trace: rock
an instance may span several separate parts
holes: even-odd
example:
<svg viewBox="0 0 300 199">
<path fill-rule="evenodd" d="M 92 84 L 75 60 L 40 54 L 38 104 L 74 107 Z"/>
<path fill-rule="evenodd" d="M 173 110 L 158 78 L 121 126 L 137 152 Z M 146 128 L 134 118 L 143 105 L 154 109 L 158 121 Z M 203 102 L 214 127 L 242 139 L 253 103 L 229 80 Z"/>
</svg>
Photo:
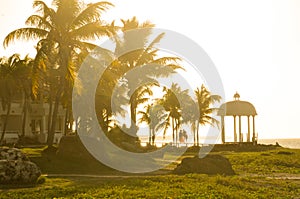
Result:
<svg viewBox="0 0 300 199">
<path fill-rule="evenodd" d="M 231 164 L 228 159 L 220 155 L 208 155 L 203 158 L 198 158 L 200 157 L 196 156 L 192 158 L 184 158 L 181 163 L 175 168 L 173 172 L 176 174 L 199 173 L 202 174 L 214 175 L 216 174 L 225 175 L 235 175 L 235 173 L 232 168 Z"/>
<path fill-rule="evenodd" d="M 93 157 L 88 151 L 82 143 L 78 135 L 69 135 L 67 136 L 62 136 L 57 150 L 56 155 L 61 158 L 66 158 L 87 159 L 93 159 Z"/>
<path fill-rule="evenodd" d="M 0 183 L 3 184 L 16 184 L 35 183 L 40 175 L 41 175 L 41 172 L 37 165 L 29 161 L 29 160 L 25 154 L 21 152 L 21 150 L 14 148 L 0 148 Z"/>
</svg>

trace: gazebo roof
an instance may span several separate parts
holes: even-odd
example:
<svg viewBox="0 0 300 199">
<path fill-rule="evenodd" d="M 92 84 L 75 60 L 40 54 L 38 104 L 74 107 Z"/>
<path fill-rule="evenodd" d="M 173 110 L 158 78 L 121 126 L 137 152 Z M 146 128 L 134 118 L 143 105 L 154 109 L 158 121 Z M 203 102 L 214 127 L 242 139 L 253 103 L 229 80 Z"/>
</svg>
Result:
<svg viewBox="0 0 300 199">
<path fill-rule="evenodd" d="M 235 116 L 233 115 L 240 116 L 252 116 L 257 115 L 256 109 L 255 108 L 251 103 L 246 101 L 234 100 L 235 101 L 230 101 L 225 103 L 220 106 L 218 113 L 219 116 Z"/>
</svg>

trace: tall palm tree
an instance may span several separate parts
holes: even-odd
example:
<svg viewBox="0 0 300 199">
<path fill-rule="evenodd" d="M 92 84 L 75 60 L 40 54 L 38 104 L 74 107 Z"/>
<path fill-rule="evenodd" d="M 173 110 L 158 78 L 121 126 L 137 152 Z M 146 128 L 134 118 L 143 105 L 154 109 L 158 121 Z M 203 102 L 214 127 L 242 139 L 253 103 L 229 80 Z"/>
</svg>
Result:
<svg viewBox="0 0 300 199">
<path fill-rule="evenodd" d="M 25 128 L 27 116 L 27 114 L 30 108 L 30 99 L 32 95 L 31 89 L 32 85 L 32 83 L 31 79 L 32 75 L 33 59 L 29 58 L 27 54 L 24 59 L 20 59 L 16 62 L 16 66 L 14 76 L 15 74 L 15 80 L 17 84 L 17 86 L 22 93 L 23 103 L 22 125 L 21 130 L 21 138 L 26 136 L 25 135 Z"/>
<path fill-rule="evenodd" d="M 1 143 L 3 142 L 6 131 L 7 126 L 9 119 L 11 108 L 11 106 L 12 102 L 19 90 L 18 89 L 16 78 L 16 65 L 20 60 L 20 56 L 17 54 L 13 54 L 13 55 L 6 59 L 7 58 L 3 58 L 1 59 L 0 78 L 0 94 L 2 105 L 2 110 L 6 110 L 6 114 L 2 131 L 0 142 Z"/>
<path fill-rule="evenodd" d="M 198 105 L 196 101 L 195 101 L 191 98 L 190 98 L 189 102 L 184 110 L 186 110 L 185 119 L 185 123 L 188 123 L 190 125 L 190 129 L 193 135 L 194 140 L 194 144 L 196 147 L 196 133 L 198 125 L 198 121 L 199 115 Z"/>
<path fill-rule="evenodd" d="M 138 123 L 142 123 L 145 122 L 149 127 L 149 144 L 150 144 L 154 145 L 155 141 L 156 132 L 161 128 L 163 127 L 165 119 L 166 119 L 167 115 L 164 109 L 161 105 L 157 104 L 149 104 L 145 107 L 145 111 L 141 111 L 137 112 L 142 115 L 141 116 L 138 121 Z"/>
<path fill-rule="evenodd" d="M 194 92 L 197 100 L 197 103 L 199 111 L 199 116 L 197 120 L 196 140 L 196 145 L 199 146 L 199 125 L 204 125 L 208 124 L 214 126 L 214 125 L 218 125 L 218 120 L 211 116 L 214 111 L 217 111 L 217 108 L 215 108 L 211 107 L 212 104 L 221 100 L 221 97 L 218 95 L 212 95 L 208 89 L 203 85 L 201 85 L 201 88 L 197 88 Z"/>
<path fill-rule="evenodd" d="M 163 97 L 160 101 L 160 103 L 168 113 L 168 115 L 165 122 L 165 128 L 164 132 L 165 134 L 170 126 L 172 127 L 172 133 L 173 141 L 177 146 L 179 133 L 180 126 L 184 123 L 188 121 L 188 115 L 185 110 L 184 112 L 183 110 L 188 109 L 189 105 L 191 102 L 191 98 L 188 93 L 188 89 L 184 90 L 182 90 L 178 84 L 171 83 L 173 84 L 171 86 L 168 90 L 165 86 L 163 90 L 165 93 Z"/>
<path fill-rule="evenodd" d="M 33 6 L 37 9 L 37 13 L 29 17 L 25 23 L 31 27 L 21 28 L 16 30 L 8 34 L 4 40 L 4 46 L 6 46 L 13 41 L 17 39 L 21 39 L 25 40 L 32 39 L 38 39 L 41 46 L 40 47 L 36 57 L 35 72 L 40 71 L 45 72 L 46 67 L 57 71 L 56 82 L 57 84 L 53 101 L 54 101 L 53 113 L 52 114 L 50 129 L 48 129 L 48 138 L 47 142 L 48 146 L 52 146 L 55 130 L 58 108 L 63 94 L 66 89 L 70 88 L 69 84 L 73 85 L 74 80 L 78 67 L 77 63 L 79 62 L 78 55 L 96 47 L 94 44 L 86 42 L 86 41 L 104 36 L 111 35 L 113 25 L 107 25 L 100 19 L 102 12 L 114 5 L 108 2 L 99 2 L 86 5 L 81 3 L 79 0 L 53 0 L 53 4 L 54 8 L 49 7 L 42 1 L 34 1 Z M 55 57 L 55 61 L 51 60 L 51 56 Z M 36 88 L 41 87 L 43 85 L 33 86 Z M 37 72 L 34 76 L 40 76 Z M 34 83 L 38 83 L 42 81 L 34 81 Z M 49 88 L 54 89 L 51 84 Z M 34 89 L 36 95 L 38 90 Z"/>
<path fill-rule="evenodd" d="M 102 82 L 100 79 L 98 89 L 104 89 L 102 92 L 108 94 L 108 105 L 101 107 L 97 106 L 100 117 L 104 109 L 110 110 L 110 94 L 106 91 L 112 90 L 120 79 L 126 79 L 128 88 L 128 92 L 127 95 L 129 99 L 130 110 L 132 123 L 131 124 L 131 133 L 135 135 L 137 130 L 136 125 L 136 109 L 139 104 L 143 103 L 146 99 L 144 95 L 146 91 L 149 95 L 151 92 L 151 87 L 144 89 L 136 89 L 138 85 L 143 85 L 144 82 L 155 82 L 155 78 L 160 77 L 166 77 L 175 72 L 175 70 L 181 68 L 177 62 L 181 59 L 177 57 L 159 57 L 158 54 L 159 50 L 156 46 L 164 36 L 163 33 L 158 35 L 152 40 L 150 40 L 152 33 L 153 24 L 149 22 L 141 23 L 134 17 L 131 19 L 125 20 L 121 20 L 123 25 L 120 29 L 123 34 L 115 36 L 114 39 L 116 46 L 114 51 L 115 57 L 103 76 Z M 143 71 L 140 72 L 138 76 L 128 76 L 124 77 L 131 69 L 138 69 L 143 66 Z M 110 83 L 107 82 L 108 77 L 112 77 Z M 103 119 L 100 118 L 100 124 Z"/>
<path fill-rule="evenodd" d="M 137 122 L 137 109 L 139 104 L 142 104 L 147 102 L 153 94 L 152 89 L 153 86 L 158 86 L 158 84 L 156 83 L 150 83 L 152 84 L 144 85 L 143 85 L 137 88 L 130 96 L 129 102 L 130 104 L 131 125 L 132 126 L 130 127 L 135 129 L 131 129 L 134 133 L 136 128 Z"/>
</svg>

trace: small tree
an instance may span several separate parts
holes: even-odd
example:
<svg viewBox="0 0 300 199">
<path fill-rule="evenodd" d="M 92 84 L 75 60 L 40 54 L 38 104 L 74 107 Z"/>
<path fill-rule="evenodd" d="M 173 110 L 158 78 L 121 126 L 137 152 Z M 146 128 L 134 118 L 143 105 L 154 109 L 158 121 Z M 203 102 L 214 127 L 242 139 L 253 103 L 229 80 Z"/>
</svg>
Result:
<svg viewBox="0 0 300 199">
<path fill-rule="evenodd" d="M 198 119 L 197 118 L 196 135 L 196 145 L 199 146 L 199 125 L 204 125 L 208 124 L 214 126 L 214 125 L 218 125 L 219 121 L 210 115 L 213 113 L 213 112 L 219 110 L 216 108 L 212 108 L 211 105 L 216 102 L 219 102 L 221 99 L 222 98 L 218 95 L 213 95 L 209 92 L 203 84 L 201 87 L 202 88 L 197 88 L 195 91 L 196 98 L 199 112 L 200 113 Z"/>
</svg>

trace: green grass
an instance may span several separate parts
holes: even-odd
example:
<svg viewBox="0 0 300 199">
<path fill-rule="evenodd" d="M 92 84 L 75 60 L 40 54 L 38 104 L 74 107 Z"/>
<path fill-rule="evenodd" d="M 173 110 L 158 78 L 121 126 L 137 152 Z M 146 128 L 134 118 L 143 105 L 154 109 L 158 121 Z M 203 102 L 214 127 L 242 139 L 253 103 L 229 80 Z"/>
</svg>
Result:
<svg viewBox="0 0 300 199">
<path fill-rule="evenodd" d="M 228 158 L 233 166 L 233 169 L 239 174 L 248 174 L 246 173 L 263 174 L 285 173 L 292 174 L 300 174 L 300 150 L 292 149 L 279 149 L 275 150 L 262 152 L 242 152 L 238 153 L 234 152 L 220 152 Z"/>
<path fill-rule="evenodd" d="M 0 186 L 0 198 L 298 198 L 300 195 L 300 180 L 294 179 L 287 179 L 282 176 L 296 177 L 300 177 L 300 150 L 278 148 L 275 150 L 260 152 L 215 152 L 213 153 L 223 155 L 229 159 L 232 164 L 233 168 L 238 175 L 234 176 L 211 176 L 196 174 L 189 174 L 181 176 L 175 175 L 143 176 L 109 177 L 111 178 L 99 177 L 47 177 L 45 183 L 27 187 L 13 187 L 6 185 Z M 67 160 L 56 162 L 52 162 L 57 160 L 50 160 L 44 159 L 41 155 L 42 148 L 36 148 L 34 149 L 23 149 L 33 161 L 43 167 L 43 173 L 56 173 L 59 171 L 69 170 L 69 173 L 79 173 L 83 171 L 88 171 L 84 173 L 95 174 L 95 165 L 90 165 L 78 162 L 78 165 L 72 165 Z M 182 158 L 196 155 L 191 153 L 186 153 Z M 168 169 L 174 168 L 177 165 L 171 164 Z M 116 172 L 112 174 L 118 175 Z"/>
<path fill-rule="evenodd" d="M 86 198 L 294 198 L 300 195 L 300 185 L 299 181 L 269 179 L 262 177 L 251 177 L 247 176 L 241 177 L 240 176 L 230 177 L 218 176 L 210 177 L 206 175 L 192 174 L 181 176 L 169 175 L 150 177 L 137 177 L 115 178 L 89 178 L 83 177 L 69 178 L 47 178 L 45 183 L 33 188 L 28 188 L 8 189 L 0 191 L 0 198 Z"/>
</svg>

